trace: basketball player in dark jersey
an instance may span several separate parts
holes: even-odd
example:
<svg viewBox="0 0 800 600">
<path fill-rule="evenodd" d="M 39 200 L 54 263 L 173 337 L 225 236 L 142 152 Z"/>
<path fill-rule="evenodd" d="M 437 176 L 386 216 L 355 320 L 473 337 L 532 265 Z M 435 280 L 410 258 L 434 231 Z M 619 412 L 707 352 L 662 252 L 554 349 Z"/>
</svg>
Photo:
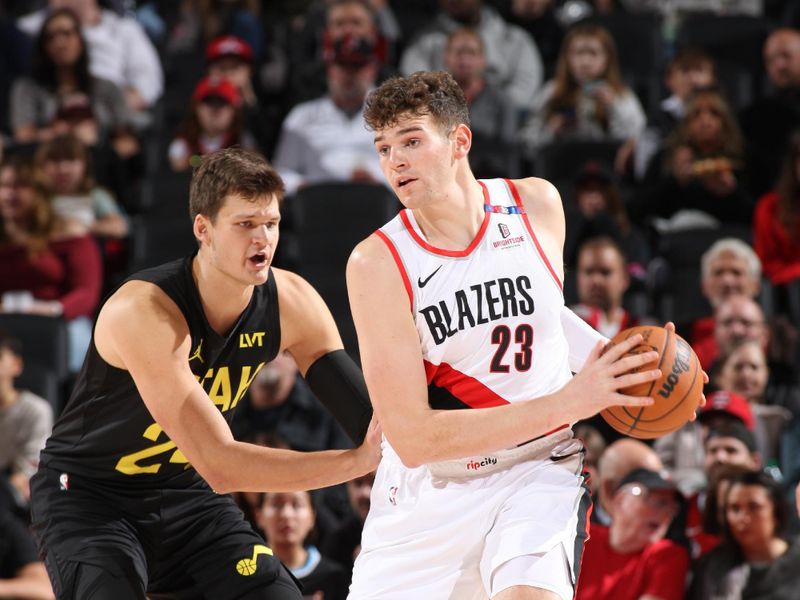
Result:
<svg viewBox="0 0 800 600">
<path fill-rule="evenodd" d="M 39 470 L 32 480 L 33 525 L 57 598 L 110 599 L 179 598 L 300 600 L 300 589 L 260 536 L 249 527 L 227 491 L 304 490 L 340 483 L 374 470 L 378 462 L 380 430 L 371 419 L 371 409 L 361 374 L 344 352 L 334 321 L 320 296 L 298 275 L 269 267 L 277 244 L 283 183 L 262 157 L 235 148 L 207 155 L 191 180 L 190 209 L 199 249 L 194 256 L 134 274 L 112 294 L 99 311 L 91 345 L 74 392 L 43 451 Z M 361 446 L 353 450 L 301 453 L 235 442 L 228 427 L 233 411 L 261 367 L 285 349 L 291 353 L 314 391 Z"/>
</svg>

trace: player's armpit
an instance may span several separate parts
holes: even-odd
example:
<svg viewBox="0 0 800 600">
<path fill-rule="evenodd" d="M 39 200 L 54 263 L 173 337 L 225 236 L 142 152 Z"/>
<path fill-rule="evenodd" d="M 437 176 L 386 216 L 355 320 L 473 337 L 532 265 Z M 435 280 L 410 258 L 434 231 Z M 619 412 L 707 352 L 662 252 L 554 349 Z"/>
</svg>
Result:
<svg viewBox="0 0 800 600">
<path fill-rule="evenodd" d="M 608 339 L 590 326 L 570 309 L 565 306 L 561 308 L 561 321 L 568 347 L 570 370 L 574 373 L 579 372 L 590 354 L 598 342 L 608 343 Z"/>
</svg>

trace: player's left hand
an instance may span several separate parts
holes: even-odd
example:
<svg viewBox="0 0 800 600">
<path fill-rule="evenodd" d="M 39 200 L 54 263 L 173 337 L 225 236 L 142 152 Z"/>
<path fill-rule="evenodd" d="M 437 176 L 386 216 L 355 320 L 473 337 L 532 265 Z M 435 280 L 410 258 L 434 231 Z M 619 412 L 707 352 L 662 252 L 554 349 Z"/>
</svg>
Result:
<svg viewBox="0 0 800 600">
<path fill-rule="evenodd" d="M 356 451 L 360 459 L 364 464 L 363 473 L 367 473 L 376 469 L 381 457 L 382 430 L 378 421 L 377 416 L 373 413 L 370 423 L 363 442 Z"/>
</svg>

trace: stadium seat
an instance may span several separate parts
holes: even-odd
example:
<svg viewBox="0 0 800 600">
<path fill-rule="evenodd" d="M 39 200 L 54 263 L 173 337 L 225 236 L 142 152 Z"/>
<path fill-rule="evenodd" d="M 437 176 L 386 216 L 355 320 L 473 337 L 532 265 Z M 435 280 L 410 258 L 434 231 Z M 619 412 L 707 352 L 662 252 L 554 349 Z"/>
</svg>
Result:
<svg viewBox="0 0 800 600">
<path fill-rule="evenodd" d="M 131 272 L 150 267 L 182 257 L 194 251 L 197 247 L 188 215 L 184 217 L 167 217 L 147 215 L 139 215 L 131 218 L 130 259 L 130 264 L 129 268 Z"/>
<path fill-rule="evenodd" d="M 49 402 L 55 416 L 59 415 L 63 404 L 61 397 L 59 381 L 55 373 L 50 369 L 33 360 L 25 360 L 23 374 L 15 380 L 16 387 L 20 389 L 25 389 L 43 398 Z"/>
<path fill-rule="evenodd" d="M 615 157 L 621 145 L 621 141 L 572 141 L 565 140 L 554 142 L 542 147 L 537 153 L 534 159 L 534 171 L 536 175 L 552 181 L 557 180 L 572 180 L 584 164 L 589 160 L 596 160 L 606 165 L 613 165 Z"/>
<path fill-rule="evenodd" d="M 189 201 L 189 193 L 192 171 L 188 170 L 183 172 L 175 172 L 163 167 L 159 172 L 146 178 L 142 183 L 137 212 L 171 218 L 180 217 L 188 219 L 189 215 L 188 205 Z"/>
<path fill-rule="evenodd" d="M 68 363 L 67 324 L 60 318 L 37 315 L 14 313 L 0 313 L 0 329 L 18 339 L 23 344 L 23 358 L 28 362 L 37 364 L 53 372 L 59 383 L 65 381 L 69 374 Z"/>
</svg>

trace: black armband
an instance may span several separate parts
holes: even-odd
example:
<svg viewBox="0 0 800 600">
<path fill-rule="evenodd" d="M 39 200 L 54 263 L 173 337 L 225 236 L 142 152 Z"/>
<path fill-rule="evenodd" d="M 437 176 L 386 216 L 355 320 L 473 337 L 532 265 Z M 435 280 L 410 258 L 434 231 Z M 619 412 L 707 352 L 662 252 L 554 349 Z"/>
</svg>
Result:
<svg viewBox="0 0 800 600">
<path fill-rule="evenodd" d="M 344 350 L 336 350 L 317 359 L 308 369 L 305 378 L 314 394 L 333 415 L 354 443 L 360 445 L 365 437 L 373 412 L 363 375 L 359 368 Z"/>
</svg>

